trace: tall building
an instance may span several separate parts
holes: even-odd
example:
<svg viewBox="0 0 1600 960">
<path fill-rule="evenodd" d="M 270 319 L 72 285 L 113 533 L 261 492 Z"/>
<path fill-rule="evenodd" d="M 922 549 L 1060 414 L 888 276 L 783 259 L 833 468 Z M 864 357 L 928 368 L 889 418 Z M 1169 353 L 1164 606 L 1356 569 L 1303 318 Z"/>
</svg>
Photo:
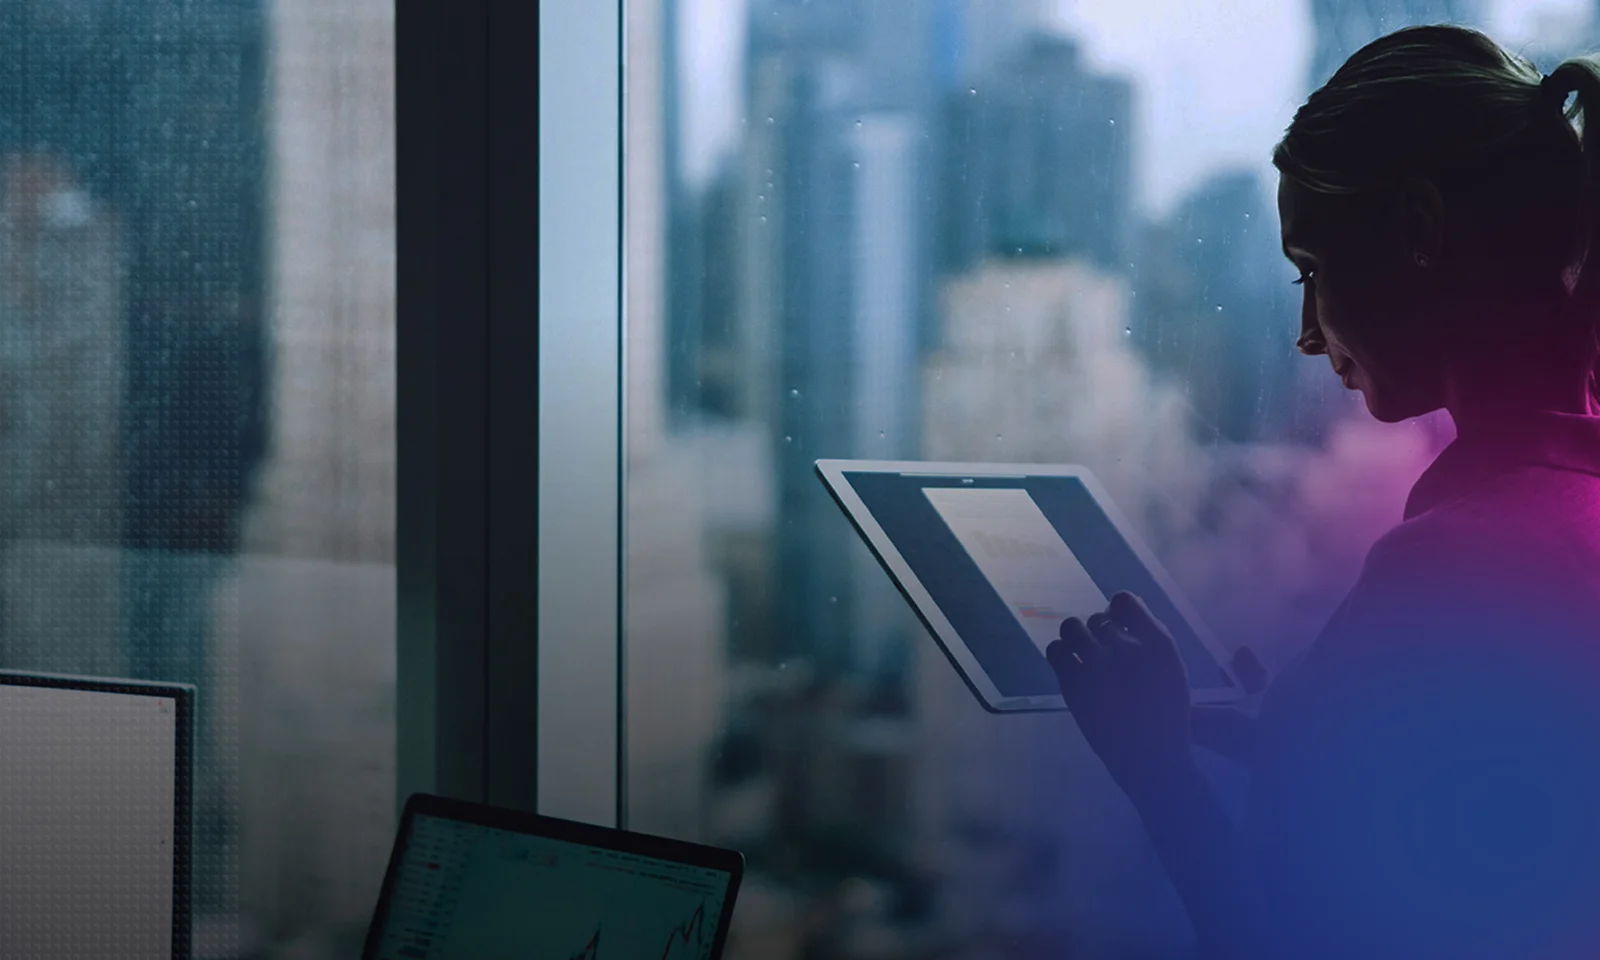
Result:
<svg viewBox="0 0 1600 960">
<path fill-rule="evenodd" d="M 921 832 L 914 848 L 925 851 L 937 881 L 936 915 L 950 940 L 977 942 L 969 957 L 993 956 L 1014 942 L 1038 944 L 1030 955 L 1176 955 L 1186 933 L 1181 908 L 1164 882 L 1133 814 L 1069 721 L 1059 716 L 988 718 L 943 657 L 919 657 L 915 715 L 919 724 L 915 820 Z M 1077 464 L 1089 467 L 1159 554 L 1184 532 L 1194 504 L 1204 493 L 1209 461 L 1193 440 L 1180 393 L 1151 377 L 1128 337 L 1131 291 L 1128 280 L 1079 259 L 995 259 L 946 285 L 942 302 L 946 337 L 924 367 L 928 459 Z M 1140 903 L 1137 918 L 1124 907 Z"/>
<path fill-rule="evenodd" d="M 733 409 L 766 425 L 773 444 L 781 525 L 775 537 L 777 655 L 813 659 L 825 673 L 844 675 L 884 662 L 881 645 L 857 642 L 856 581 L 849 557 L 860 546 L 813 474 L 812 462 L 822 457 L 913 456 L 917 443 L 916 366 L 931 305 L 925 207 L 918 200 L 928 173 L 927 143 L 934 22 L 922 5 L 895 5 L 905 16 L 889 17 L 890 7 L 841 1 L 805 4 L 772 0 L 752 5 L 747 60 L 749 121 L 733 208 L 743 226 L 735 330 L 723 347 Z"/>
<path fill-rule="evenodd" d="M 673 62 L 673 4 L 633 3 L 628 8 L 627 141 L 634 147 L 624 154 L 625 258 L 629 268 L 624 315 L 626 348 L 624 538 L 625 647 L 629 725 L 626 730 L 630 825 L 649 832 L 686 837 L 703 836 L 706 825 L 711 751 L 726 700 L 726 589 L 710 556 L 713 534 L 702 495 L 712 472 L 742 476 L 727 449 L 702 441 L 698 424 L 672 421 L 670 317 L 675 306 L 672 269 L 679 263 L 667 241 L 673 234 L 674 162 L 661 162 L 674 148 L 672 85 L 658 82 L 664 65 Z"/>
<path fill-rule="evenodd" d="M 395 652 L 395 214 L 393 4 L 387 0 L 355 0 L 332 7 L 309 0 L 278 0 L 264 11 L 270 83 L 265 106 L 268 231 L 262 255 L 272 410 L 259 486 L 243 522 L 242 556 L 226 565 L 204 615 L 212 653 L 204 690 L 216 707 L 214 738 L 227 773 L 224 809 L 231 810 L 237 833 L 215 841 L 236 866 L 238 908 L 252 929 L 277 941 L 356 921 L 376 892 L 393 825 Z M 254 936 L 241 926 L 234 947 L 246 947 Z"/>
<path fill-rule="evenodd" d="M 1167 220 L 1143 227 L 1134 264 L 1135 302 L 1132 339 L 1156 370 L 1183 385 L 1199 435 L 1235 443 L 1278 438 L 1291 432 L 1304 399 L 1295 390 L 1298 303 L 1288 282 L 1292 275 L 1280 253 L 1277 220 L 1258 175 L 1247 171 L 1227 171 L 1211 177 L 1181 201 Z"/>
<path fill-rule="evenodd" d="M 1124 79 L 1093 74 L 1083 65 L 1078 44 L 1068 38 L 1039 32 L 968 86 L 947 96 L 941 134 L 942 160 L 941 270 L 958 274 L 991 254 L 1081 256 L 1109 271 L 1125 269 L 1129 250 L 1132 198 L 1132 86 Z"/>
<path fill-rule="evenodd" d="M 117 594 L 114 601 L 65 605 L 49 627 L 50 658 L 72 668 L 207 685 L 215 662 L 213 608 L 226 566 L 241 544 L 241 527 L 264 451 L 270 403 L 264 373 L 264 77 L 265 17 L 260 0 L 225 0 L 203 4 L 172 0 L 109 4 L 60 3 L 55 0 L 0 0 L 0 155 L 46 157 L 88 202 L 68 201 L 115 222 L 120 235 L 119 276 L 85 276 L 82 289 L 34 308 L 47 323 L 81 312 L 79 298 L 98 285 L 105 296 L 115 287 L 116 330 L 93 346 L 120 369 L 98 402 L 117 407 L 114 459 L 92 485 L 57 476 L 56 515 L 99 516 L 87 525 L 48 531 L 56 546 L 92 541 L 119 554 L 114 564 L 81 551 L 27 568 L 6 579 L 7 596 L 72 582 Z M 232 870 L 225 853 L 231 826 L 213 778 L 223 773 L 209 725 L 222 696 L 198 704 L 196 908 L 201 914 L 227 908 Z M 108 422 L 81 425 L 94 444 Z M 121 651 L 106 650 L 108 636 L 120 641 Z"/>
<path fill-rule="evenodd" d="M 1314 34 L 1313 49 L 1308 78 L 1309 88 L 1314 90 L 1327 81 L 1351 54 L 1378 37 L 1408 26 L 1442 23 L 1477 25 L 1483 21 L 1486 0 L 1312 0 L 1311 7 Z"/>
<path fill-rule="evenodd" d="M 956 79 L 961 83 L 969 86 L 988 76 L 997 69 L 1023 45 L 1027 38 L 1039 30 L 1047 18 L 1048 0 L 954 0 L 947 15 L 956 22 L 955 30 L 959 40 L 953 45 L 958 72 Z"/>
<path fill-rule="evenodd" d="M 115 546 L 121 536 L 122 423 L 124 260 L 122 227 L 114 210 L 90 195 L 64 161 L 52 155 L 11 155 L 0 166 L 0 407 L 6 411 L 0 433 L 0 624 L 0 644 L 7 667 L 121 677 L 128 669 L 122 599 L 117 589 L 124 560 Z"/>
</svg>

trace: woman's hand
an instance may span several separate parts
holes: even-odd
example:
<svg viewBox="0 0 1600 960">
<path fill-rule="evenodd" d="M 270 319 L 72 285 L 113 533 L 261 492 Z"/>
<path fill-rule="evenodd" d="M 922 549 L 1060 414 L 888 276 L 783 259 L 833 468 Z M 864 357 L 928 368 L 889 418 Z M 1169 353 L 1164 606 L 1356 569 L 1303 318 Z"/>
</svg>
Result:
<svg viewBox="0 0 1600 960">
<path fill-rule="evenodd" d="M 1107 612 L 1089 617 L 1086 623 L 1073 617 L 1062 624 L 1059 638 L 1045 653 L 1058 678 L 1064 699 L 1088 742 L 1124 791 L 1136 801 L 1160 790 L 1189 766 L 1191 696 L 1185 668 L 1169 632 L 1137 597 L 1124 591 L 1113 597 Z"/>
</svg>

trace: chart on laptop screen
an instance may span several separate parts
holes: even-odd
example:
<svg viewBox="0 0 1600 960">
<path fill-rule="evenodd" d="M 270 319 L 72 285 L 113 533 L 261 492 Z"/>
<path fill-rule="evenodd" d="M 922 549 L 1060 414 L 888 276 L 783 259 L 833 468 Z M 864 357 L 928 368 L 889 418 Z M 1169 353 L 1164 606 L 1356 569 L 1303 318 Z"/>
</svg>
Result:
<svg viewBox="0 0 1600 960">
<path fill-rule="evenodd" d="M 403 856 L 377 956 L 384 960 L 710 960 L 731 877 L 722 871 L 433 817 L 417 816 Z"/>
</svg>

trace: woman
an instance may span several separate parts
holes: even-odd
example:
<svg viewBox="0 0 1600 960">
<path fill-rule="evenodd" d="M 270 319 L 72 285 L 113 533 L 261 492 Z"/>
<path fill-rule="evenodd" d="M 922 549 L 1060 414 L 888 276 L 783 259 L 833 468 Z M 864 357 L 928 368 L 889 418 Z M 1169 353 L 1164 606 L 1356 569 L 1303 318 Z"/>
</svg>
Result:
<svg viewBox="0 0 1600 960">
<path fill-rule="evenodd" d="M 1138 599 L 1118 594 L 1104 614 L 1065 622 L 1048 656 L 1082 732 L 1139 811 L 1209 955 L 1235 957 L 1600 957 L 1600 411 L 1595 404 L 1596 304 L 1600 302 L 1600 119 L 1577 134 L 1572 119 L 1600 117 L 1600 71 L 1588 61 L 1567 61 L 1547 77 L 1477 32 L 1443 26 L 1405 29 L 1363 47 L 1298 112 L 1275 153 L 1283 245 L 1303 284 L 1301 351 L 1321 357 L 1384 423 L 1448 410 L 1458 435 L 1413 488 L 1402 523 L 1374 545 L 1356 585 L 1306 655 L 1268 691 L 1257 720 L 1225 723 L 1190 709 L 1186 678 L 1169 636 Z M 1190 757 L 1190 743 L 1209 737 L 1252 765 L 1250 799 L 1240 824 L 1226 817 Z"/>
</svg>

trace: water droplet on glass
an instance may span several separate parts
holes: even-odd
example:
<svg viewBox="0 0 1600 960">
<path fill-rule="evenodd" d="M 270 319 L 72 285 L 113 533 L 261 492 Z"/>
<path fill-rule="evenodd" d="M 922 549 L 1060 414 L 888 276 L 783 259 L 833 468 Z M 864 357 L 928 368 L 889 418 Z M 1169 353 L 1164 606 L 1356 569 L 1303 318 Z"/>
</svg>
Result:
<svg viewBox="0 0 1600 960">
<path fill-rule="evenodd" d="M 1216 312 L 1223 312 L 1223 307 L 1218 303 L 1215 307 Z"/>
<path fill-rule="evenodd" d="M 1251 214 L 1247 212 L 1247 213 L 1244 214 L 1244 218 L 1247 219 L 1247 220 L 1251 218 Z"/>
<path fill-rule="evenodd" d="M 1131 337 L 1132 332 L 1131 327 L 1125 327 L 1123 332 L 1125 336 Z"/>
<path fill-rule="evenodd" d="M 766 117 L 766 121 L 769 125 L 775 123 L 775 118 L 770 115 Z"/>
<path fill-rule="evenodd" d="M 801 392 L 796 388 L 792 388 L 789 392 L 790 398 L 798 398 L 801 396 Z"/>
<path fill-rule="evenodd" d="M 859 161 L 852 161 L 852 165 L 854 169 L 860 169 L 861 165 Z"/>
<path fill-rule="evenodd" d="M 854 126 L 857 128 L 862 128 L 863 124 L 862 120 L 858 118 L 854 122 Z"/>
<path fill-rule="evenodd" d="M 792 436 L 785 435 L 783 439 L 784 443 L 788 444 L 792 443 Z"/>
<path fill-rule="evenodd" d="M 995 436 L 996 441 L 1003 441 L 1003 435 L 997 433 Z"/>
<path fill-rule="evenodd" d="M 975 87 L 971 87 L 968 92 L 970 96 L 974 96 L 978 93 Z"/>
<path fill-rule="evenodd" d="M 878 433 L 878 437 L 881 439 L 885 438 L 887 432 L 880 430 Z"/>
<path fill-rule="evenodd" d="M 838 604 L 838 596 L 830 596 L 829 599 L 830 604 Z"/>
<path fill-rule="evenodd" d="M 1109 125 L 1115 126 L 1116 122 L 1114 118 L 1110 118 L 1108 121 Z"/>
<path fill-rule="evenodd" d="M 766 223 L 768 220 L 767 216 L 763 215 L 759 218 L 761 223 Z"/>
</svg>

